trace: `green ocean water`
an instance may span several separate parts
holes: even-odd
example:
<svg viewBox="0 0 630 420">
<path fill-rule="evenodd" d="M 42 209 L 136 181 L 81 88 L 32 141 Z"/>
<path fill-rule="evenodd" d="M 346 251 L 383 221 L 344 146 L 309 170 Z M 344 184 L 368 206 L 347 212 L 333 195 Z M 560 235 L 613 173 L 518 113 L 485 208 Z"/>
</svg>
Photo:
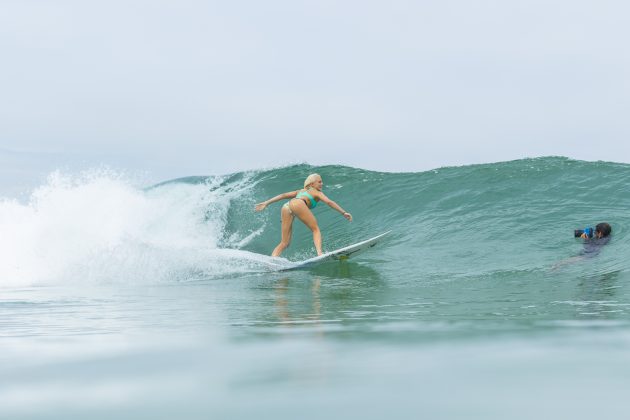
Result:
<svg viewBox="0 0 630 420">
<path fill-rule="evenodd" d="M 439 169 L 418 173 L 382 173 L 340 166 L 314 167 L 303 165 L 217 177 L 189 177 L 137 189 L 109 175 L 51 182 L 34 194 L 30 204 L 2 201 L 3 254 L 14 263 L 0 265 L 0 345 L 0 413 L 10 418 L 381 418 L 385 417 L 447 419 L 616 418 L 630 408 L 625 396 L 630 388 L 630 247 L 626 232 L 630 217 L 630 165 L 551 157 Z M 270 272 L 268 255 L 280 239 L 280 204 L 276 203 L 260 214 L 252 211 L 255 203 L 299 187 L 310 172 L 322 174 L 325 193 L 355 216 L 352 224 L 322 203 L 314 211 L 323 232 L 326 251 L 391 230 L 387 240 L 356 258 L 291 272 Z M 585 241 L 573 238 L 573 230 L 606 221 L 613 227 L 612 240 L 593 254 L 584 255 Z M 296 221 L 293 242 L 283 256 L 294 261 L 315 256 L 310 232 Z M 93 197 L 106 209 L 94 221 Z"/>
</svg>

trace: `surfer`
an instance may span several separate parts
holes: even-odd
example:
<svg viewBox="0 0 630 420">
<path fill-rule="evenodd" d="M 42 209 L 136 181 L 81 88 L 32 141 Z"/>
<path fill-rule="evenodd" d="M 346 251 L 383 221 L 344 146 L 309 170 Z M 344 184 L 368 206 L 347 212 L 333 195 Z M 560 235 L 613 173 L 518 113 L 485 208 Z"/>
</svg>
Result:
<svg viewBox="0 0 630 420">
<path fill-rule="evenodd" d="M 352 221 L 352 215 L 344 210 L 335 202 L 331 200 L 322 192 L 323 184 L 322 177 L 318 174 L 311 174 L 305 180 L 303 189 L 284 193 L 276 196 L 256 205 L 254 210 L 262 211 L 270 204 L 285 199 L 290 200 L 281 207 L 281 228 L 282 234 L 280 242 L 272 252 L 272 256 L 278 256 L 289 246 L 292 235 L 292 227 L 293 221 L 296 216 L 312 231 L 314 244 L 317 251 L 317 256 L 322 255 L 322 240 L 321 233 L 316 220 L 311 211 L 320 200 L 342 214 L 348 221 Z"/>
</svg>

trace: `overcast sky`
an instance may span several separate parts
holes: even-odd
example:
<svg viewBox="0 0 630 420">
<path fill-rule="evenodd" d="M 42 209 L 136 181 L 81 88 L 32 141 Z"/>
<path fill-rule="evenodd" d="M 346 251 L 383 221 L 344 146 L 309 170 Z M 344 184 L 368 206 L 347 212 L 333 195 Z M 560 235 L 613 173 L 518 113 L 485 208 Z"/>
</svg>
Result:
<svg viewBox="0 0 630 420">
<path fill-rule="evenodd" d="M 335 1 L 320 0 L 212 1 L 181 0 L 173 1 L 0 0 L 0 153 L 6 163 L 29 159 L 41 168 L 62 164 L 103 164 L 152 172 L 159 178 L 221 173 L 295 163 L 340 164 L 385 171 L 419 171 L 442 166 L 501 161 L 527 157 L 562 155 L 580 159 L 630 162 L 629 128 L 630 94 L 629 4 L 622 1 L 541 0 Z"/>
</svg>

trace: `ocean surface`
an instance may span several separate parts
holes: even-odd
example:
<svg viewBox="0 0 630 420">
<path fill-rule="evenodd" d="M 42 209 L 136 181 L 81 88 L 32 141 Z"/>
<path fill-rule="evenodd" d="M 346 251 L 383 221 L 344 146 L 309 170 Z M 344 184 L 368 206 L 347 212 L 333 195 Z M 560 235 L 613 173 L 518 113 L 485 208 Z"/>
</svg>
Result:
<svg viewBox="0 0 630 420">
<path fill-rule="evenodd" d="M 494 419 L 621 418 L 630 408 L 630 298 L 630 165 L 549 157 L 408 173 L 383 173 L 341 166 L 312 167 L 304 165 L 210 177 L 194 176 L 143 186 L 114 171 L 54 172 L 42 185 L 17 197 L 0 198 L 0 418 L 15 419 L 325 419 Z M 271 252 L 280 239 L 280 202 L 257 214 L 253 210 L 255 203 L 299 187 L 310 172 L 322 174 L 325 193 L 355 216 L 352 224 L 322 203 L 314 211 L 324 235 L 324 250 L 331 250 L 392 230 L 386 241 L 358 257 L 297 271 L 279 272 L 270 270 Z M 593 256 L 583 256 L 584 242 L 573 237 L 573 230 L 605 221 L 613 226 L 612 240 Z M 315 255 L 310 232 L 296 220 L 292 245 L 282 256 L 295 262 Z"/>
</svg>

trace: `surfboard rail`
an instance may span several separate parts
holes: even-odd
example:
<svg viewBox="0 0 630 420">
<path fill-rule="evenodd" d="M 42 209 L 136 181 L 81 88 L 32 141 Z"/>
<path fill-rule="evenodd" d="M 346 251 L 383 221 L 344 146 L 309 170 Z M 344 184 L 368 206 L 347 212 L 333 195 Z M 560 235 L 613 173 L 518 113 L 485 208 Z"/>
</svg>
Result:
<svg viewBox="0 0 630 420">
<path fill-rule="evenodd" d="M 346 246 L 303 261 L 295 262 L 280 271 L 285 271 L 314 265 L 331 260 L 346 260 L 352 256 L 363 252 L 375 246 L 380 240 L 391 232 L 391 230 L 357 243 Z"/>
</svg>

